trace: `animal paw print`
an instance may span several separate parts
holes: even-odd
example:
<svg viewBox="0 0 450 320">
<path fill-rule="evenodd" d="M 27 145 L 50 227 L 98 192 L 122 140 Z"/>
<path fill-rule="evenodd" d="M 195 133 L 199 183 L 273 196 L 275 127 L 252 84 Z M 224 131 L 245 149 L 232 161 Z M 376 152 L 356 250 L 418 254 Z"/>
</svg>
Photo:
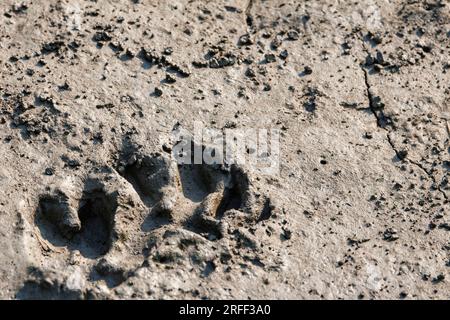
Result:
<svg viewBox="0 0 450 320">
<path fill-rule="evenodd" d="M 119 172 L 136 190 L 142 202 L 148 209 L 149 214 L 142 225 L 142 230 L 148 233 L 148 240 L 145 249 L 146 263 L 181 264 L 199 272 L 203 276 L 209 275 L 218 264 L 225 265 L 232 263 L 250 263 L 261 267 L 266 265 L 260 261 L 273 254 L 264 252 L 260 237 L 255 234 L 256 228 L 271 220 L 277 210 L 272 204 L 269 198 L 259 193 L 251 178 L 243 168 L 234 165 L 230 166 L 201 164 L 177 164 L 172 156 L 165 154 L 131 155 L 120 164 Z M 271 261 L 277 261 L 272 256 Z"/>
<path fill-rule="evenodd" d="M 174 159 L 167 155 L 158 154 L 148 156 L 138 157 L 134 156 L 126 164 L 121 166 L 120 172 L 134 187 L 144 204 L 152 208 L 152 217 L 156 220 L 162 216 L 167 218 L 166 224 L 175 225 L 200 234 L 211 240 L 220 239 L 225 235 L 225 217 L 237 210 L 247 214 L 247 221 L 256 221 L 269 218 L 271 213 L 270 199 L 262 197 L 257 197 L 249 178 L 242 168 L 235 166 L 225 167 L 221 165 L 193 164 L 176 164 Z M 147 228 L 151 230 L 156 228 Z"/>
<path fill-rule="evenodd" d="M 122 221 L 135 209 L 137 200 L 133 199 L 133 195 L 128 188 L 125 182 L 119 177 L 112 175 L 105 175 L 101 176 L 89 176 L 82 185 L 73 182 L 63 181 L 47 189 L 39 198 L 39 202 L 35 217 L 35 222 L 39 229 L 42 237 L 56 247 L 66 247 L 70 250 L 78 250 L 82 256 L 91 259 L 95 259 L 103 256 L 111 250 L 121 235 L 119 227 Z"/>
</svg>

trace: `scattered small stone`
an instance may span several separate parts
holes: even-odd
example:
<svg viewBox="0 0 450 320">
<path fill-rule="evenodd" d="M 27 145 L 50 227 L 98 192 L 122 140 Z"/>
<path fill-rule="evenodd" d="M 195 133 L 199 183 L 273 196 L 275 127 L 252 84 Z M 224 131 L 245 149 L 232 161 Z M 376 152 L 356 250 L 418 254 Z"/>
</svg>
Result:
<svg viewBox="0 0 450 320">
<path fill-rule="evenodd" d="M 285 60 L 286 60 L 288 56 L 288 52 L 287 50 L 283 50 L 279 55 L 280 59 Z"/>
<path fill-rule="evenodd" d="M 381 51 L 377 51 L 375 57 L 371 57 L 373 56 L 369 54 L 366 58 L 365 65 L 367 67 L 373 67 L 378 69 L 378 71 L 382 69 L 384 67 L 386 67 L 390 65 L 386 60 L 385 62 L 384 56 Z"/>
<path fill-rule="evenodd" d="M 163 93 L 163 92 L 160 88 L 156 87 L 155 88 L 153 94 L 155 97 L 161 97 Z"/>
<path fill-rule="evenodd" d="M 267 63 L 271 63 L 276 61 L 276 56 L 273 54 L 265 54 L 265 62 Z"/>
<path fill-rule="evenodd" d="M 238 41 L 238 45 L 242 46 L 245 45 L 251 45 L 253 44 L 253 40 L 251 38 L 249 34 L 245 34 L 241 36 L 240 37 Z"/>
<path fill-rule="evenodd" d="M 54 174 L 54 170 L 51 168 L 46 168 L 44 172 L 46 174 L 44 175 L 51 176 Z"/>
<path fill-rule="evenodd" d="M 311 67 L 307 66 L 306 66 L 303 71 L 304 76 L 305 75 L 309 75 L 313 73 L 313 71 Z"/>
<path fill-rule="evenodd" d="M 290 240 L 292 237 L 292 231 L 286 227 L 282 227 L 282 232 L 283 230 L 282 237 L 282 238 L 286 240 Z"/>
<path fill-rule="evenodd" d="M 282 41 L 277 35 L 272 41 L 270 47 L 271 45 L 271 49 L 275 50 L 279 47 L 281 46 L 282 42 Z"/>
<path fill-rule="evenodd" d="M 258 70 L 257 72 L 262 75 L 265 76 L 267 75 L 267 68 L 265 66 L 261 65 L 258 66 Z"/>
<path fill-rule="evenodd" d="M 192 62 L 192 65 L 197 68 L 204 68 L 208 67 L 208 63 L 207 62 L 199 61 L 196 60 Z"/>
<path fill-rule="evenodd" d="M 380 97 L 378 96 L 371 96 L 370 99 L 370 107 L 374 110 L 379 110 L 384 109 L 385 105 L 382 101 Z"/>
<path fill-rule="evenodd" d="M 245 73 L 246 76 L 250 78 L 255 78 L 256 76 L 256 74 L 254 70 L 250 68 L 248 68 Z"/>
<path fill-rule="evenodd" d="M 392 228 L 389 228 L 385 230 L 383 234 L 383 239 L 386 241 L 394 241 L 398 239 L 399 239 L 398 232 L 396 229 Z"/>
<path fill-rule="evenodd" d="M 369 31 L 367 35 L 367 39 L 375 45 L 375 46 L 381 44 L 383 41 L 381 34 L 377 32 L 378 33 L 373 33 Z"/>
<path fill-rule="evenodd" d="M 350 246 L 355 246 L 359 247 L 362 244 L 366 242 L 370 241 L 370 239 L 363 239 L 359 240 L 354 238 L 347 238 L 347 244 Z"/>
<path fill-rule="evenodd" d="M 424 45 L 420 46 L 423 51 L 423 52 L 427 53 L 431 53 L 433 49 L 432 45 Z"/>
<path fill-rule="evenodd" d="M 242 11 L 242 10 L 236 7 L 227 5 L 223 7 L 225 8 L 225 10 L 229 12 L 236 13 L 241 13 Z"/>
<path fill-rule="evenodd" d="M 408 153 L 409 152 L 405 150 L 401 150 L 397 152 L 397 158 L 402 161 L 403 160 L 407 158 Z"/>
<path fill-rule="evenodd" d="M 212 68 L 222 68 L 234 65 L 236 62 L 236 58 L 234 55 L 230 54 L 226 54 L 225 56 L 220 57 L 211 59 L 209 62 L 209 67 Z"/>
<path fill-rule="evenodd" d="M 431 277 L 431 275 L 427 273 L 423 273 L 425 274 L 422 274 L 422 280 L 425 281 L 429 281 Z"/>
<path fill-rule="evenodd" d="M 248 56 L 243 59 L 243 63 L 244 63 L 248 65 L 253 64 L 255 59 L 254 58 L 254 57 L 250 55 Z"/>
<path fill-rule="evenodd" d="M 18 14 L 25 14 L 28 9 L 28 5 L 25 3 L 21 3 L 17 4 L 14 4 L 12 7 L 12 9 L 13 13 Z"/>
<path fill-rule="evenodd" d="M 172 149 L 173 148 L 166 143 L 165 142 L 162 146 L 163 151 L 169 153 L 171 153 Z"/>
<path fill-rule="evenodd" d="M 112 38 L 109 34 L 104 31 L 100 31 L 102 32 L 96 32 L 93 37 L 92 40 L 95 42 L 106 42 L 111 40 Z"/>
<path fill-rule="evenodd" d="M 444 274 L 440 274 L 438 275 L 432 279 L 432 281 L 435 285 L 436 284 L 443 282 L 445 280 L 445 276 Z"/>
<path fill-rule="evenodd" d="M 171 84 L 176 82 L 176 80 L 172 75 L 168 74 L 166 74 L 165 81 L 167 83 Z"/>
<path fill-rule="evenodd" d="M 68 159 L 66 162 L 67 165 L 71 168 L 76 168 L 80 166 L 81 165 L 78 160 L 74 159 Z"/>
<path fill-rule="evenodd" d="M 248 95 L 247 97 L 245 89 L 246 88 L 240 87 L 238 91 L 237 96 L 240 98 L 247 98 L 248 100 Z"/>
<path fill-rule="evenodd" d="M 70 87 L 68 83 L 66 82 L 63 83 L 65 84 L 58 86 L 58 89 L 61 91 L 69 91 L 70 89 Z"/>
<path fill-rule="evenodd" d="M 299 33 L 297 31 L 293 30 L 289 30 L 287 33 L 288 39 L 292 41 L 295 41 L 299 39 Z"/>
<path fill-rule="evenodd" d="M 124 49 L 121 43 L 116 41 L 109 43 L 109 46 L 113 51 L 118 52 L 122 52 Z"/>
<path fill-rule="evenodd" d="M 226 121 L 224 127 L 224 128 L 228 129 L 232 129 L 237 127 L 237 126 L 236 122 L 232 121 Z"/>
<path fill-rule="evenodd" d="M 342 45 L 342 47 L 344 55 L 349 55 L 351 53 L 352 45 L 348 42 L 344 42 Z"/>
<path fill-rule="evenodd" d="M 131 59 L 135 57 L 136 56 L 136 52 L 132 51 L 131 49 L 127 48 L 125 51 L 124 55 L 123 56 L 128 59 Z"/>
<path fill-rule="evenodd" d="M 110 103 L 105 103 L 107 104 L 102 104 L 96 105 L 96 108 L 99 109 L 110 109 L 114 108 L 114 104 Z"/>
<path fill-rule="evenodd" d="M 393 190 L 398 191 L 402 189 L 404 187 L 399 183 L 395 183 L 393 187 Z"/>
<path fill-rule="evenodd" d="M 311 218 L 313 217 L 313 213 L 307 210 L 304 210 L 303 213 L 307 218 Z"/>
<path fill-rule="evenodd" d="M 441 229 L 443 229 L 447 231 L 450 231 L 450 224 L 448 223 L 442 223 L 440 224 L 439 224 L 438 228 Z"/>
<path fill-rule="evenodd" d="M 183 31 L 186 35 L 191 36 L 193 33 L 192 29 L 190 27 L 186 27 Z"/>
<path fill-rule="evenodd" d="M 317 105 L 317 97 L 323 96 L 323 95 L 317 88 L 313 87 L 307 87 L 303 96 L 308 98 L 307 99 L 303 104 L 305 110 L 312 113 L 316 111 Z"/>
<path fill-rule="evenodd" d="M 164 49 L 163 52 L 164 55 L 171 55 L 173 53 L 173 49 L 172 47 L 168 47 Z"/>
<path fill-rule="evenodd" d="M 346 101 L 342 102 L 341 101 L 340 105 L 345 108 L 357 109 L 356 108 L 358 107 L 358 103 L 354 102 L 344 102 Z"/>
<path fill-rule="evenodd" d="M 42 46 L 41 52 L 44 54 L 56 53 L 57 52 L 64 46 L 64 42 L 60 41 L 56 41 L 48 43 L 47 43 Z"/>
</svg>

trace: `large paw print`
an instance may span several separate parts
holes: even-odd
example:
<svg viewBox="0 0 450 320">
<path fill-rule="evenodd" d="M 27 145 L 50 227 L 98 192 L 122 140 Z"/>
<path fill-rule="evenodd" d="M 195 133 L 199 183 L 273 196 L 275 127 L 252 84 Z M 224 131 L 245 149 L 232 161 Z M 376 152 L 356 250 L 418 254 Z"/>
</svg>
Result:
<svg viewBox="0 0 450 320">
<path fill-rule="evenodd" d="M 153 220 L 157 220 L 159 216 L 165 216 L 168 224 L 175 225 L 204 235 L 210 239 L 216 239 L 224 237 L 225 217 L 236 210 L 246 213 L 248 221 L 255 221 L 269 218 L 271 209 L 269 199 L 262 197 L 257 197 L 249 178 L 242 168 L 233 165 L 227 168 L 220 165 L 194 164 L 177 164 L 169 155 L 155 154 L 155 155 L 139 157 L 133 156 L 121 169 L 122 174 L 134 187 L 144 204 L 152 208 L 152 214 Z"/>
<path fill-rule="evenodd" d="M 66 247 L 70 250 L 78 250 L 83 257 L 94 259 L 103 256 L 112 250 L 122 235 L 121 224 L 126 223 L 126 219 L 136 214 L 137 204 L 139 200 L 133 197 L 133 193 L 125 181 L 115 174 L 91 175 L 80 184 L 66 181 L 62 181 L 48 188 L 40 197 L 34 220 L 40 231 L 41 236 L 56 247 Z"/>
</svg>

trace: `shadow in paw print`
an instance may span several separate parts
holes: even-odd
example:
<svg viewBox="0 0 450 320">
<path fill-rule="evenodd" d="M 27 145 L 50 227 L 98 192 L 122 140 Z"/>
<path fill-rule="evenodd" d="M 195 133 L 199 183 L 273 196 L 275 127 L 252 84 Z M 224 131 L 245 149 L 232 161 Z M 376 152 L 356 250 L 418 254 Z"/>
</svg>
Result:
<svg viewBox="0 0 450 320">
<path fill-rule="evenodd" d="M 177 169 L 183 195 L 187 199 L 194 203 L 200 203 L 210 194 L 216 192 L 219 184 L 221 183 L 225 183 L 226 173 L 222 171 L 219 165 L 209 164 L 203 163 L 199 164 L 195 163 L 194 152 L 190 156 L 189 162 L 185 163 L 179 163 Z M 205 152 L 210 152 L 214 153 L 218 151 L 202 145 L 199 145 L 191 141 L 191 150 L 199 151 L 203 154 Z"/>
<path fill-rule="evenodd" d="M 258 219 L 258 222 L 270 219 L 272 217 L 272 213 L 273 207 L 271 203 L 270 198 L 267 198 L 264 203 L 262 210 Z"/>
<path fill-rule="evenodd" d="M 68 230 L 67 222 L 68 218 L 63 216 L 70 214 L 69 210 L 70 206 L 57 197 L 47 196 L 41 198 L 35 218 L 35 222 L 38 227 L 43 238 L 47 240 L 53 245 L 59 247 L 66 247 L 70 250 L 79 250 L 82 256 L 92 259 L 95 259 L 106 254 L 111 246 L 111 235 L 114 212 L 116 207 L 109 197 L 101 190 L 92 190 L 94 191 L 84 192 L 78 206 L 78 210 L 71 209 L 76 216 L 71 218 L 77 222 L 71 224 L 70 230 Z"/>
<path fill-rule="evenodd" d="M 226 211 L 233 209 L 239 210 L 243 204 L 242 194 L 243 196 L 243 190 L 240 190 L 240 186 L 236 183 L 233 183 L 230 187 L 225 189 L 224 192 L 223 197 L 216 211 L 215 216 L 217 219 L 221 219 Z"/>
<path fill-rule="evenodd" d="M 138 194 L 142 201 L 146 206 L 153 206 L 156 201 L 154 192 L 149 187 L 147 183 L 148 178 L 157 171 L 157 168 L 153 166 L 147 166 L 141 167 L 141 165 L 135 164 L 125 168 L 125 171 L 123 172 L 123 176 L 133 187 Z"/>
<path fill-rule="evenodd" d="M 184 197 L 196 203 L 200 203 L 207 195 L 215 191 L 214 188 L 213 182 L 209 176 L 204 164 L 184 164 L 178 166 L 179 175 L 183 193 Z"/>
<path fill-rule="evenodd" d="M 157 208 L 152 208 L 150 212 L 147 216 L 143 222 L 141 226 L 141 230 L 144 232 L 150 232 L 170 223 L 170 219 L 168 217 L 161 215 Z"/>
</svg>

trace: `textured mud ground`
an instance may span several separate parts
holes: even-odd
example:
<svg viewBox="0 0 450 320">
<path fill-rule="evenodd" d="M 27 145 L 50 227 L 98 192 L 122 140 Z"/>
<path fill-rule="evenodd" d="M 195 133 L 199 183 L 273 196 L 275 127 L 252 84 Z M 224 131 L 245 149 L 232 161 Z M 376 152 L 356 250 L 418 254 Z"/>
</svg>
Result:
<svg viewBox="0 0 450 320">
<path fill-rule="evenodd" d="M 0 298 L 95 298 L 264 298 L 359 299 L 403 298 L 450 299 L 449 177 L 450 161 L 450 4 L 446 1 L 385 0 L 359 1 L 131 1 L 18 1 L 5 0 L 0 3 L 0 171 Z M 171 133 L 174 128 L 192 129 L 195 119 L 212 128 L 275 128 L 281 130 L 281 164 L 278 176 L 258 175 L 247 167 L 177 166 L 171 157 Z"/>
</svg>

